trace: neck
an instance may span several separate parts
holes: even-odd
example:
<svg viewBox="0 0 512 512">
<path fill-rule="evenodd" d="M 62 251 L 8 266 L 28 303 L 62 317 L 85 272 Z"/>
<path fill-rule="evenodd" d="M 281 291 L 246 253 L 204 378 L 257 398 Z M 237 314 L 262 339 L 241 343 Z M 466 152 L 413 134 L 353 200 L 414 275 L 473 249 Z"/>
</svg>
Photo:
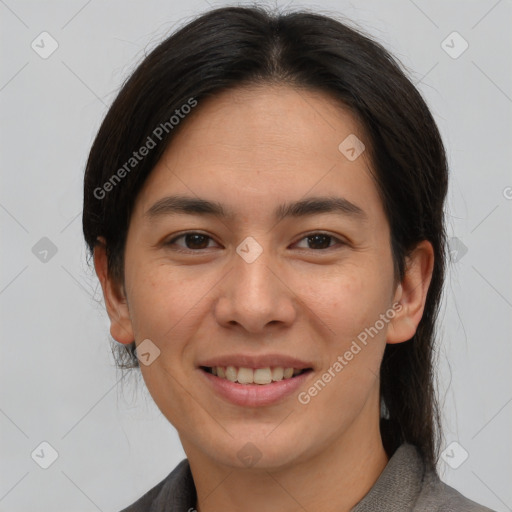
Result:
<svg viewBox="0 0 512 512">
<path fill-rule="evenodd" d="M 240 510 L 259 512 L 263 510 L 270 512 L 295 512 L 299 510 L 321 510 L 325 512 L 348 512 L 367 494 L 386 466 L 388 459 L 382 443 L 379 428 L 378 415 L 369 424 L 368 417 L 358 417 L 342 436 L 328 443 L 326 447 L 313 456 L 279 469 L 234 468 L 218 464 L 215 460 L 208 458 L 185 442 L 184 446 L 190 465 L 198 497 L 196 508 L 198 512 L 211 512 L 215 511 L 232 512 Z"/>
</svg>

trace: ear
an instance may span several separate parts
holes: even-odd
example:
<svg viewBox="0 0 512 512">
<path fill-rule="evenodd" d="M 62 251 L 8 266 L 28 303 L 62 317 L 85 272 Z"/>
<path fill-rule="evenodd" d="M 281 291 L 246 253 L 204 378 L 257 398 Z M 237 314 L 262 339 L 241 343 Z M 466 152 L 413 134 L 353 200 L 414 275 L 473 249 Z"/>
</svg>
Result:
<svg viewBox="0 0 512 512">
<path fill-rule="evenodd" d="M 401 308 L 395 308 L 396 314 L 388 324 L 387 343 L 391 344 L 403 342 L 412 339 L 423 314 L 426 298 L 432 275 L 434 260 L 434 252 L 431 243 L 425 240 L 417 245 L 407 258 L 406 263 L 405 275 L 402 281 L 398 286 L 395 293 L 393 304 L 400 303 Z"/>
<path fill-rule="evenodd" d="M 130 316 L 123 286 L 115 281 L 109 273 L 108 268 L 106 250 L 106 242 L 104 237 L 98 237 L 98 242 L 94 249 L 94 264 L 96 273 L 100 281 L 102 287 L 105 304 L 111 325 L 110 330 L 111 336 L 117 341 L 124 344 L 128 344 L 134 341 L 134 338 Z"/>
</svg>

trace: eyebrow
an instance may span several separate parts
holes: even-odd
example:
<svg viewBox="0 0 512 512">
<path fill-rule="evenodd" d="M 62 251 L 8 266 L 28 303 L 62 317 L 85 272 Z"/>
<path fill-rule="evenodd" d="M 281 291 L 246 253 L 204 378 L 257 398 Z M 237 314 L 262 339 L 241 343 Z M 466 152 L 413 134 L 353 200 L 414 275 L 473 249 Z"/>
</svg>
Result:
<svg viewBox="0 0 512 512">
<path fill-rule="evenodd" d="M 288 217 L 302 217 L 326 213 L 337 213 L 363 221 L 368 219 L 366 213 L 357 205 L 342 197 L 313 197 L 279 205 L 274 212 L 275 221 L 280 221 Z M 177 195 L 165 197 L 157 201 L 144 213 L 144 217 L 151 220 L 165 215 L 182 214 L 214 216 L 223 219 L 235 217 L 234 213 L 225 209 L 221 203 L 200 198 Z"/>
</svg>

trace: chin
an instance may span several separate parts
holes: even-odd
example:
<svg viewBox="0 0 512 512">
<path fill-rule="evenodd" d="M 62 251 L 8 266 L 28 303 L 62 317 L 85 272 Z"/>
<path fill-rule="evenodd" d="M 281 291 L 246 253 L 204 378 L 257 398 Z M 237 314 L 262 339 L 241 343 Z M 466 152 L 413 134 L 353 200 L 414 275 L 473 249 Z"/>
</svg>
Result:
<svg viewBox="0 0 512 512">
<path fill-rule="evenodd" d="M 216 443 L 213 439 L 203 449 L 218 463 L 229 467 L 241 469 L 279 470 L 296 463 L 300 459 L 309 451 L 313 451 L 313 447 L 301 445 L 297 440 L 296 436 L 284 430 L 278 436 L 275 432 L 270 435 L 266 434 L 267 427 L 264 432 L 262 428 L 256 433 L 250 434 L 246 431 L 238 433 L 232 433 L 233 437 L 226 435 Z M 301 439 L 305 440 L 309 438 L 304 435 Z"/>
</svg>

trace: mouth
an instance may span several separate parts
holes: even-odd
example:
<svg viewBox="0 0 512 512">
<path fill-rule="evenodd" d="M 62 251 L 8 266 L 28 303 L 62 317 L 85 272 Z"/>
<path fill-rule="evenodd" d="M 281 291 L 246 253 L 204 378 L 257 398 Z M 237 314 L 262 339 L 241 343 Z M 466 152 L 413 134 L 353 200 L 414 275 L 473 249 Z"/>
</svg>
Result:
<svg viewBox="0 0 512 512">
<path fill-rule="evenodd" d="M 201 370 L 220 379 L 235 383 L 246 385 L 259 385 L 263 386 L 296 378 L 303 374 L 311 372 L 313 368 L 300 368 L 276 366 L 272 367 L 254 368 L 230 366 L 215 366 L 211 367 L 205 366 L 200 366 Z"/>
</svg>

